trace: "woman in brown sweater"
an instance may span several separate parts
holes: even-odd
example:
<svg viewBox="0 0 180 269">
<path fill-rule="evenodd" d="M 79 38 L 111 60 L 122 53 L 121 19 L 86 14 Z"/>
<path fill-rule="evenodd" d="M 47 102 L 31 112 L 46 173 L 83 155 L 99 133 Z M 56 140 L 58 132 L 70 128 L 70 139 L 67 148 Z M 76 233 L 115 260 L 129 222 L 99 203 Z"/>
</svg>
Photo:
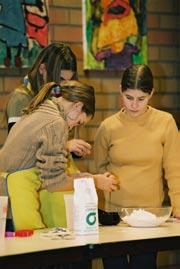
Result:
<svg viewBox="0 0 180 269">
<path fill-rule="evenodd" d="M 41 189 L 45 188 L 51 192 L 59 190 L 65 191 L 73 189 L 73 181 L 76 175 L 67 175 L 65 171 L 67 164 L 68 153 L 67 149 L 68 133 L 73 127 L 87 123 L 94 115 L 95 111 L 95 99 L 93 87 L 89 86 L 77 81 L 69 81 L 64 83 L 60 86 L 59 84 L 52 82 L 45 84 L 45 85 L 34 98 L 25 112 L 25 115 L 15 124 L 11 130 L 3 147 L 0 152 L 0 171 L 4 171 L 9 173 L 34 167 L 38 168 L 40 173 L 40 177 L 42 181 Z M 117 190 L 117 182 L 114 176 L 107 172 L 103 174 L 97 174 L 93 176 L 97 188 L 107 191 Z M 60 97 L 52 97 L 52 90 L 60 90 Z"/>
<path fill-rule="evenodd" d="M 4 124 L 7 120 L 8 126 L 8 131 L 10 131 L 11 127 L 21 118 L 23 109 L 24 109 L 28 106 L 30 102 L 43 86 L 45 84 L 52 81 L 59 83 L 65 81 L 77 79 L 78 76 L 77 71 L 77 63 L 76 56 L 68 45 L 62 42 L 56 42 L 50 44 L 41 50 L 27 74 L 24 78 L 21 84 L 13 91 L 9 100 L 7 104 L 6 111 L 6 116 L 4 119 Z M 74 137 L 75 131 L 73 130 L 69 136 L 68 147 L 69 151 L 72 153 L 73 157 L 84 156 L 90 154 L 91 150 L 91 145 L 78 137 Z M 57 89 L 53 93 L 57 98 L 59 94 Z"/>
</svg>

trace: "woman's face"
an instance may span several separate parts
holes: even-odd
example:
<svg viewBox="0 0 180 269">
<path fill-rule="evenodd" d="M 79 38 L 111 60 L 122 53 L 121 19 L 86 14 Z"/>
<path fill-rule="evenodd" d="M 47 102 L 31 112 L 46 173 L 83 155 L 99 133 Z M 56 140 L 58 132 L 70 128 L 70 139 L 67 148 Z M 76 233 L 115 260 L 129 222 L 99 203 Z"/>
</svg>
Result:
<svg viewBox="0 0 180 269">
<path fill-rule="evenodd" d="M 60 81 L 67 81 L 71 80 L 74 74 L 74 72 L 70 70 L 61 70 L 60 79 Z"/>
<path fill-rule="evenodd" d="M 74 74 L 75 73 L 71 70 L 68 70 L 62 69 L 60 75 L 59 74 L 60 78 L 60 81 L 68 81 L 72 79 Z M 43 63 L 42 63 L 39 68 L 39 71 L 43 78 L 44 84 L 48 82 L 47 79 L 47 72 L 46 65 Z"/>
<path fill-rule="evenodd" d="M 127 90 L 122 92 L 122 100 L 125 110 L 130 116 L 135 117 L 136 117 L 142 114 L 147 110 L 147 106 L 150 99 L 152 96 L 153 92 L 153 90 L 151 94 L 141 91 L 143 90 L 133 89 L 127 89 Z"/>
<path fill-rule="evenodd" d="M 91 120 L 92 117 L 91 116 L 87 116 L 87 114 L 83 111 L 82 110 L 83 104 L 80 102 L 76 102 L 78 103 L 73 104 L 72 108 L 70 110 L 67 114 L 67 120 L 69 128 L 71 129 L 76 126 L 80 125 L 84 125 Z"/>
</svg>

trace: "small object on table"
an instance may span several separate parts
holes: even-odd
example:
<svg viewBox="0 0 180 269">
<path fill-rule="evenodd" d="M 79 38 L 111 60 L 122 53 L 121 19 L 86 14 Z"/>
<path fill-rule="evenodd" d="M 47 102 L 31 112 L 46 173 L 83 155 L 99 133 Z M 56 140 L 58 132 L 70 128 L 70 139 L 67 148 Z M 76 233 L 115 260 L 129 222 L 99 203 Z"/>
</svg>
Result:
<svg viewBox="0 0 180 269">
<path fill-rule="evenodd" d="M 117 225 L 120 221 L 120 216 L 118 212 L 116 211 L 108 210 L 110 211 L 105 211 L 101 209 L 98 209 L 98 211 L 99 223 L 103 225 L 109 225 L 107 226 L 113 225 Z M 109 194 L 109 201 L 110 209 L 112 209 L 111 198 L 111 191 Z"/>
<path fill-rule="evenodd" d="M 34 231 L 32 230 L 19 230 L 15 231 L 15 236 L 18 237 L 27 237 L 33 235 Z"/>
<path fill-rule="evenodd" d="M 103 225 L 116 225 L 120 222 L 120 218 L 119 213 L 114 211 L 115 212 L 100 210 L 102 209 L 98 209 L 98 211 L 99 223 Z"/>
<path fill-rule="evenodd" d="M 5 237 L 14 237 L 15 236 L 15 232 L 11 231 L 6 231 L 5 233 Z"/>
</svg>

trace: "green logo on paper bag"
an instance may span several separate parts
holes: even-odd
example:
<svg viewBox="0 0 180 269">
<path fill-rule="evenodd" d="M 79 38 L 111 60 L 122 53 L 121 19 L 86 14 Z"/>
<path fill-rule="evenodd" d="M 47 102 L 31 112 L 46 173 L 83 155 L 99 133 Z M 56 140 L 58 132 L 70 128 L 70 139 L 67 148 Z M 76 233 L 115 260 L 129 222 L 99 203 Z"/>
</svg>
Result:
<svg viewBox="0 0 180 269">
<path fill-rule="evenodd" d="M 96 213 L 94 212 L 92 212 L 88 214 L 86 218 L 86 222 L 90 225 L 94 225 L 96 221 Z"/>
</svg>

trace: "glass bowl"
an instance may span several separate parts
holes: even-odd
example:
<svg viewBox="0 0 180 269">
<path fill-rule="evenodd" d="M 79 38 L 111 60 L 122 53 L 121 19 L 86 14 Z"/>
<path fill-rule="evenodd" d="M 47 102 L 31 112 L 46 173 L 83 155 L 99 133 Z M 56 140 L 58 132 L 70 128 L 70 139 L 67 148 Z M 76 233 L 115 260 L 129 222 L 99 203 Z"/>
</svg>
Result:
<svg viewBox="0 0 180 269">
<path fill-rule="evenodd" d="M 106 211 L 99 209 L 98 210 L 99 223 L 102 225 L 117 225 L 120 221 L 120 217 L 118 212 L 116 211 Z"/>
<path fill-rule="evenodd" d="M 155 208 L 145 207 L 125 207 L 127 208 L 122 208 L 120 211 L 120 215 L 123 222 L 133 227 L 154 227 L 159 226 L 167 221 L 167 220 L 170 216 L 172 212 L 172 207 L 159 207 Z"/>
</svg>

